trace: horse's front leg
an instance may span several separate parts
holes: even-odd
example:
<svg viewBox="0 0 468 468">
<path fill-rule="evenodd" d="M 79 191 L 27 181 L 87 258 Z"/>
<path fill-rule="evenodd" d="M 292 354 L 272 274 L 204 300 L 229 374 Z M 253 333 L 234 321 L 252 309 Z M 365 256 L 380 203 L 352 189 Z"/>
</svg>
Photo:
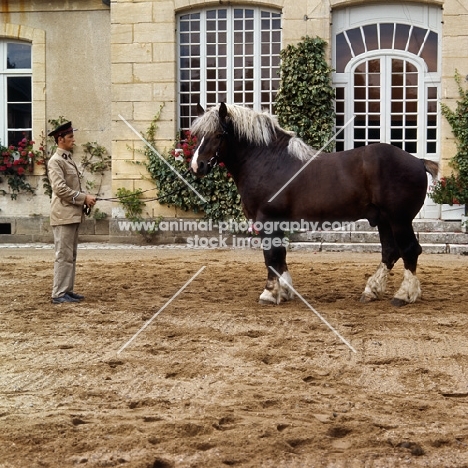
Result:
<svg viewBox="0 0 468 468">
<path fill-rule="evenodd" d="M 293 290 L 291 289 L 292 283 L 292 279 L 287 267 L 286 260 L 286 251 L 287 239 L 284 238 L 284 233 L 278 231 L 270 235 L 262 234 L 262 245 L 267 273 L 267 280 L 265 288 L 258 301 L 262 304 L 279 304 L 282 300 L 285 301 L 291 300 L 294 296 Z"/>
</svg>

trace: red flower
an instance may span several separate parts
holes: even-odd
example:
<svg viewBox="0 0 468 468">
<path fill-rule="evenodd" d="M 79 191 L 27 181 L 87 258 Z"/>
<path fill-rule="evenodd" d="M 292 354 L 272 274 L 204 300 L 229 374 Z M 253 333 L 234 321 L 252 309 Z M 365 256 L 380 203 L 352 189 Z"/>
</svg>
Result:
<svg viewBox="0 0 468 468">
<path fill-rule="evenodd" d="M 17 170 L 18 175 L 23 175 L 25 171 L 24 167 L 20 166 Z"/>
</svg>

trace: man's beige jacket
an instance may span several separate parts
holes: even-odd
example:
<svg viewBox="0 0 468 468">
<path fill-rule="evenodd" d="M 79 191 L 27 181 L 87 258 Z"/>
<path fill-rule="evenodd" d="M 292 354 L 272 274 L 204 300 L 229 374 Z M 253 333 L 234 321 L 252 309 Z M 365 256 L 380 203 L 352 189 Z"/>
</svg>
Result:
<svg viewBox="0 0 468 468">
<path fill-rule="evenodd" d="M 48 162 L 48 174 L 53 193 L 52 194 L 50 220 L 51 226 L 77 223 L 81 223 L 84 217 L 83 208 L 86 196 L 81 190 L 80 174 L 77 167 L 74 162 L 70 153 L 60 148 L 58 148 Z"/>
</svg>

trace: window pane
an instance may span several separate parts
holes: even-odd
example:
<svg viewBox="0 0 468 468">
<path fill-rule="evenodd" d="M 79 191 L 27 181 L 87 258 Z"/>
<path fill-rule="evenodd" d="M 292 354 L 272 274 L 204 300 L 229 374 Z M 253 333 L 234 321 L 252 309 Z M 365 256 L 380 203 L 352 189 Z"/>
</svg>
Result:
<svg viewBox="0 0 468 468">
<path fill-rule="evenodd" d="M 374 141 L 379 141 L 380 139 L 380 128 L 370 128 L 368 132 L 368 139 Z"/>
<path fill-rule="evenodd" d="M 429 101 L 431 102 L 428 102 L 428 112 L 434 113 L 437 112 L 437 102 L 433 101 Z"/>
<path fill-rule="evenodd" d="M 406 50 L 406 46 L 408 42 L 410 27 L 409 25 L 402 24 L 398 24 L 396 25 L 395 36 L 395 43 L 394 48 L 397 49 L 402 50 Z"/>
<path fill-rule="evenodd" d="M 435 87 L 428 87 L 428 98 L 431 99 L 437 99 L 437 88 Z"/>
<path fill-rule="evenodd" d="M 431 140 L 435 140 L 437 137 L 437 129 L 433 128 L 434 129 L 428 129 L 427 134 L 427 138 Z"/>
<path fill-rule="evenodd" d="M 8 127 L 11 128 L 23 129 L 27 129 L 32 127 L 32 120 L 31 118 L 32 112 L 31 104 L 8 104 Z"/>
<path fill-rule="evenodd" d="M 428 66 L 428 72 L 437 72 L 438 68 L 437 66 L 438 62 L 438 35 L 431 31 L 429 34 L 422 52 L 420 56 L 424 59 Z"/>
<path fill-rule="evenodd" d="M 343 33 L 339 33 L 336 38 L 336 68 L 338 73 L 344 72 L 346 64 L 351 60 L 352 56 L 351 51 Z"/>
<path fill-rule="evenodd" d="M 367 49 L 369 51 L 378 49 L 377 24 L 372 24 L 374 25 L 368 25 L 363 27 L 363 29 L 365 37 Z"/>
<path fill-rule="evenodd" d="M 11 76 L 7 78 L 7 100 L 9 103 L 14 102 L 31 102 L 32 98 L 31 91 L 31 77 L 11 77 Z"/>
<path fill-rule="evenodd" d="M 365 52 L 365 50 L 360 28 L 357 28 L 346 31 L 351 44 L 352 49 L 354 52 L 355 56 L 356 56 Z"/>
<path fill-rule="evenodd" d="M 414 27 L 411 36 L 408 48 L 408 51 L 416 55 L 418 55 L 421 48 L 422 47 L 427 30 L 422 28 Z"/>
<path fill-rule="evenodd" d="M 13 43 L 7 43 L 7 69 L 31 69 L 31 45 L 27 44 Z"/>
<path fill-rule="evenodd" d="M 409 152 L 410 153 L 417 153 L 417 142 L 405 142 L 405 151 Z"/>
<path fill-rule="evenodd" d="M 380 48 L 383 49 L 393 49 L 394 24 L 389 24 L 383 23 L 385 24 L 380 24 L 380 43 L 381 41 Z"/>
</svg>

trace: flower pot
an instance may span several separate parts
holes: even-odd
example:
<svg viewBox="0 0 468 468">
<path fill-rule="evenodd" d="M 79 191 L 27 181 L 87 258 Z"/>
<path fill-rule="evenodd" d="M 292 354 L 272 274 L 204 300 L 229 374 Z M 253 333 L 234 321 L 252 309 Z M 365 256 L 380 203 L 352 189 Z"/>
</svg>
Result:
<svg viewBox="0 0 468 468">
<path fill-rule="evenodd" d="M 441 219 L 447 221 L 451 220 L 452 221 L 456 221 L 461 220 L 461 217 L 465 215 L 465 205 L 456 205 L 442 204 L 441 207 Z"/>
</svg>

